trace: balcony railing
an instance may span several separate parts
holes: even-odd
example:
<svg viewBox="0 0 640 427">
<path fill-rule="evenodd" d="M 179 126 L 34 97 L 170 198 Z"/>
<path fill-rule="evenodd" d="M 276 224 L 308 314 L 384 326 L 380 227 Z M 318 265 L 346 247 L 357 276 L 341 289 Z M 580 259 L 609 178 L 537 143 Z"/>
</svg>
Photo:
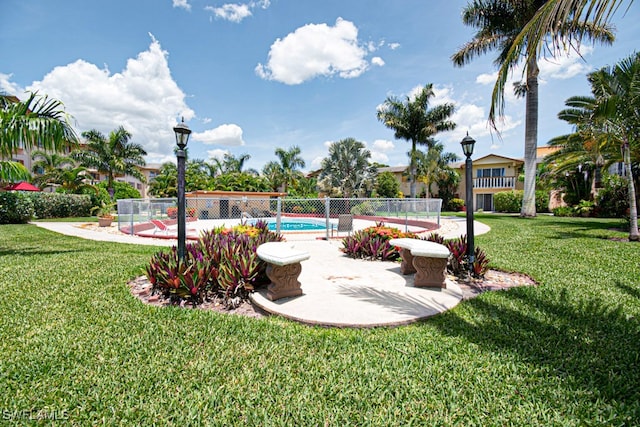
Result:
<svg viewBox="0 0 640 427">
<path fill-rule="evenodd" d="M 515 188 L 516 177 L 487 177 L 485 178 L 474 178 L 473 183 L 473 188 L 482 188 L 486 189 L 503 188 Z"/>
</svg>

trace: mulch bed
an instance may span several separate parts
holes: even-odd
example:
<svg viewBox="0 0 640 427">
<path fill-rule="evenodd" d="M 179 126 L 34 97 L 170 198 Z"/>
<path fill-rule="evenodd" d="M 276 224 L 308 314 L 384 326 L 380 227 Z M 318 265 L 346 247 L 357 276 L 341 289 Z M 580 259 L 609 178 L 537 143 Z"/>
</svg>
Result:
<svg viewBox="0 0 640 427">
<path fill-rule="evenodd" d="M 459 281 L 457 282 L 463 292 L 463 300 L 471 299 L 484 292 L 491 291 L 505 290 L 513 287 L 524 286 L 534 286 L 538 284 L 535 281 L 526 275 L 519 273 L 511 273 L 494 270 L 489 270 L 486 274 L 484 280 Z M 141 276 L 127 283 L 133 295 L 144 303 L 156 306 L 175 306 L 176 304 L 159 294 L 152 294 L 152 285 L 145 276 Z M 244 301 L 237 307 L 233 309 L 228 309 L 221 301 L 215 300 L 213 301 L 208 301 L 198 305 L 195 309 L 210 310 L 223 313 L 239 315 L 256 318 L 266 317 L 269 314 L 254 306 L 248 301 Z M 192 305 L 184 302 L 179 305 L 186 308 L 192 308 Z"/>
</svg>

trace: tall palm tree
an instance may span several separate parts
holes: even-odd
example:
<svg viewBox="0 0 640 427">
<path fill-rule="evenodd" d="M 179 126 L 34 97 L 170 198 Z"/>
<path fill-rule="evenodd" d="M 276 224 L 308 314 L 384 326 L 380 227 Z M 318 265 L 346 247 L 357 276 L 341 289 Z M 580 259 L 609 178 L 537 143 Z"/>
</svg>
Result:
<svg viewBox="0 0 640 427">
<path fill-rule="evenodd" d="M 302 150 L 297 146 L 292 146 L 288 151 L 281 148 L 276 148 L 275 153 L 278 158 L 284 188 L 284 192 L 287 192 L 289 185 L 295 183 L 303 174 L 297 169 L 305 167 L 305 162 L 300 155 Z"/>
<path fill-rule="evenodd" d="M 11 159 L 12 155 L 20 148 L 28 150 L 38 147 L 44 150 L 55 151 L 63 151 L 74 147 L 78 142 L 78 138 L 70 122 L 71 118 L 68 114 L 64 112 L 63 104 L 57 100 L 31 93 L 26 101 L 19 101 L 16 97 L 0 94 L 0 180 L 13 180 L 29 178 L 29 172 L 19 163 L 4 159 Z"/>
<path fill-rule="evenodd" d="M 141 145 L 130 142 L 131 134 L 122 126 L 110 133 L 108 138 L 95 129 L 82 133 L 83 137 L 87 139 L 86 149 L 78 150 L 72 153 L 72 157 L 85 167 L 95 169 L 99 172 L 107 175 L 107 186 L 109 194 L 113 196 L 113 182 L 116 175 L 130 175 L 144 182 L 145 178 L 139 168 L 146 164 L 143 156 L 147 154 Z"/>
<path fill-rule="evenodd" d="M 519 40 L 520 33 L 549 0 L 475 0 L 463 9 L 463 22 L 467 25 L 479 29 L 472 39 L 451 57 L 455 66 L 464 66 L 477 56 L 491 50 L 498 50 L 498 55 L 494 62 L 501 69 L 510 71 L 524 62 L 525 83 L 517 88 L 520 93 L 524 90 L 526 94 L 526 104 L 524 158 L 525 175 L 523 201 L 521 216 L 529 217 L 536 215 L 535 196 L 538 120 L 538 56 L 540 52 L 540 45 L 544 43 L 547 34 L 562 35 L 564 39 L 570 41 L 568 35 L 577 33 L 603 43 L 613 43 L 614 36 L 608 27 L 575 22 L 567 16 L 556 24 L 557 33 L 548 32 L 535 41 Z M 500 75 L 495 87 L 489 116 L 491 122 L 495 123 L 496 111 L 494 107 L 498 104 L 500 114 L 503 114 L 503 92 L 508 74 Z M 536 49 L 535 54 L 531 54 L 530 47 Z M 538 44 L 530 46 L 533 42 Z"/>
<path fill-rule="evenodd" d="M 329 148 L 329 156 L 323 159 L 321 163 L 322 170 L 320 174 L 320 179 L 326 178 L 332 187 L 338 188 L 341 192 L 343 197 L 348 198 L 358 194 L 365 186 L 368 181 L 372 180 L 375 170 L 370 166 L 369 161 L 371 156 L 370 151 L 366 149 L 364 143 L 358 141 L 353 138 L 348 138 L 332 143 Z"/>
<path fill-rule="evenodd" d="M 416 154 L 418 145 L 425 145 L 429 148 L 433 142 L 432 137 L 439 132 L 453 130 L 456 124 L 449 120 L 455 109 L 454 104 L 441 104 L 429 109 L 430 100 L 435 96 L 432 84 L 428 84 L 412 99 L 409 95 L 403 100 L 393 97 L 388 97 L 377 113 L 377 117 L 387 127 L 394 130 L 396 138 L 403 139 L 411 142 L 409 174 L 410 178 L 410 198 L 416 198 Z"/>
<path fill-rule="evenodd" d="M 630 209 L 630 241 L 640 241 L 638 230 L 638 214 L 632 164 L 632 151 L 637 163 L 640 159 L 640 90 L 640 53 L 635 53 L 621 61 L 612 67 L 605 67 L 588 75 L 588 79 L 598 104 L 597 105 L 596 113 L 599 117 L 604 118 L 605 130 L 610 137 L 609 143 L 620 148 L 628 180 L 629 203 Z"/>
<path fill-rule="evenodd" d="M 556 52 L 562 51 L 568 43 L 576 46 L 580 44 L 585 36 L 590 37 L 590 34 L 582 30 L 586 26 L 597 27 L 606 27 L 622 4 L 627 3 L 630 7 L 634 0 L 547 0 L 536 12 L 515 37 L 505 56 L 505 60 L 500 66 L 492 94 L 491 107 L 488 121 L 494 126 L 496 117 L 502 115 L 504 108 L 504 89 L 513 65 L 522 56 L 539 58 L 543 54 L 554 56 Z"/>
</svg>

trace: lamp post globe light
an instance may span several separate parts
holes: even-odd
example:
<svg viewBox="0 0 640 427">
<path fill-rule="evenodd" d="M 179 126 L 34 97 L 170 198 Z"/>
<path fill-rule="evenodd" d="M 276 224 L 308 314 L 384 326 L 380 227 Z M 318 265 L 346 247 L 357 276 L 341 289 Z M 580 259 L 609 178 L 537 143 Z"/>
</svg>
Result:
<svg viewBox="0 0 640 427">
<path fill-rule="evenodd" d="M 461 142 L 463 152 L 466 157 L 465 166 L 465 179 L 466 201 L 465 199 L 466 211 L 467 237 L 467 258 L 470 272 L 472 270 L 474 261 L 474 245 L 473 202 L 472 162 L 471 157 L 473 153 L 474 147 L 476 141 L 467 134 Z"/>
<path fill-rule="evenodd" d="M 177 161 L 177 189 L 178 209 L 177 214 L 178 236 L 178 258 L 180 263 L 184 262 L 186 239 L 186 221 L 185 178 L 185 151 L 191 131 L 188 126 L 184 123 L 184 118 L 182 118 L 182 122 L 177 124 L 173 129 L 175 133 L 178 149 L 176 153 Z"/>
</svg>

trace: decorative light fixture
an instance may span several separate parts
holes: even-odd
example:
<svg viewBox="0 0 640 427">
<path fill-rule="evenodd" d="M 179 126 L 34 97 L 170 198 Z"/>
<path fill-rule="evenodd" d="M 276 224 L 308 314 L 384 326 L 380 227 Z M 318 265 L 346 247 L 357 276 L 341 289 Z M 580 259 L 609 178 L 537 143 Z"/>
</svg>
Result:
<svg viewBox="0 0 640 427">
<path fill-rule="evenodd" d="M 184 123 L 184 116 L 180 124 L 179 122 L 173 129 L 175 133 L 178 149 L 176 153 L 177 161 L 177 171 L 178 175 L 177 180 L 177 187 L 178 210 L 177 214 L 178 236 L 178 254 L 179 262 L 184 262 L 186 242 L 186 209 L 185 186 L 185 160 L 186 156 L 185 151 L 191 131 L 188 126 Z"/>
<path fill-rule="evenodd" d="M 465 181 L 466 199 L 465 203 L 466 207 L 467 243 L 467 258 L 469 270 L 472 271 L 475 258 L 474 242 L 473 195 L 472 164 L 471 157 L 473 153 L 475 144 L 475 140 L 469 136 L 467 131 L 467 134 L 461 142 L 462 150 L 466 157 L 465 166 Z"/>
</svg>

